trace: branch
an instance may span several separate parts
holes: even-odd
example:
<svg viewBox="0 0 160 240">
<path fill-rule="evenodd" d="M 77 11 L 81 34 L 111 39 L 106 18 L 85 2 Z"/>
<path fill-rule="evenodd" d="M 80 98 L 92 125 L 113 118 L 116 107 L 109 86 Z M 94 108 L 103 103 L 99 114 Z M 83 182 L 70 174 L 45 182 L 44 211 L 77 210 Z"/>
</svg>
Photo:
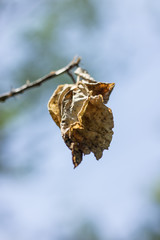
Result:
<svg viewBox="0 0 160 240">
<path fill-rule="evenodd" d="M 22 93 L 27 90 L 31 88 L 39 86 L 44 82 L 48 80 L 56 77 L 62 74 L 67 73 L 71 78 L 74 83 L 75 83 L 75 80 L 70 70 L 76 66 L 78 66 L 81 59 L 79 56 L 76 60 L 75 56 L 72 61 L 66 66 L 56 71 L 53 71 L 46 75 L 41 78 L 38 79 L 33 82 L 31 82 L 27 81 L 26 84 L 25 84 L 18 88 L 14 89 L 13 89 L 9 92 L 5 93 L 1 95 L 0 96 L 0 102 L 3 102 L 9 98 Z"/>
<path fill-rule="evenodd" d="M 67 72 L 68 74 L 71 78 L 74 84 L 75 82 L 76 84 L 76 81 L 71 71 L 68 70 Z"/>
</svg>

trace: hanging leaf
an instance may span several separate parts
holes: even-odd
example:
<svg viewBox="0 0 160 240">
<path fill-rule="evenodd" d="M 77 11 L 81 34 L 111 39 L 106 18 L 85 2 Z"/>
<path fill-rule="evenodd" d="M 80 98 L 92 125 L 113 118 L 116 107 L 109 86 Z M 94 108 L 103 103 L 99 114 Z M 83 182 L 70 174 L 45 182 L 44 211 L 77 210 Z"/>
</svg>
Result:
<svg viewBox="0 0 160 240">
<path fill-rule="evenodd" d="M 97 82 L 84 70 L 78 67 L 75 72 L 77 76 L 77 84 L 69 84 L 59 85 L 53 94 L 49 101 L 48 105 L 48 109 L 53 119 L 58 126 L 61 130 L 62 136 L 66 144 L 72 152 L 72 160 L 75 168 L 81 163 L 83 154 L 89 154 L 93 152 L 97 160 L 102 157 L 103 150 L 108 148 L 112 139 L 113 132 L 112 129 L 114 127 L 113 116 L 111 109 L 104 105 L 108 102 L 111 93 L 114 87 L 115 83 L 105 83 Z"/>
</svg>

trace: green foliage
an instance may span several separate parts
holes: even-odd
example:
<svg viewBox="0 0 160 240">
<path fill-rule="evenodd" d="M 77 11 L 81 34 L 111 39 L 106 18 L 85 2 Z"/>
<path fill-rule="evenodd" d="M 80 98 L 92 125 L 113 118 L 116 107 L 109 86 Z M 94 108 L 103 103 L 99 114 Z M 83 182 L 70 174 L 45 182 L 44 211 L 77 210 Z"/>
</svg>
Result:
<svg viewBox="0 0 160 240">
<path fill-rule="evenodd" d="M 73 239 L 80 240 L 99 240 L 101 239 L 97 230 L 95 226 L 92 224 L 88 222 L 89 223 L 84 223 L 78 228 L 80 229 L 77 229 L 73 235 L 72 239 L 75 240 Z"/>
<path fill-rule="evenodd" d="M 153 194 L 153 199 L 157 205 L 157 207 L 158 205 L 160 209 L 160 183 L 158 180 L 158 182 L 154 188 L 152 189 L 154 189 Z"/>
</svg>

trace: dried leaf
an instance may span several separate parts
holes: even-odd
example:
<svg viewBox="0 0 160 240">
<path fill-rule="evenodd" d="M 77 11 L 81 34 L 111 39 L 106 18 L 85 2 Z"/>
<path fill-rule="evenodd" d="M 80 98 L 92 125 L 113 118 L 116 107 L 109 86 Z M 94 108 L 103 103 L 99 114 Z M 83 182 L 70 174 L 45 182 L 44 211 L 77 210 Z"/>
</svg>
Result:
<svg viewBox="0 0 160 240">
<path fill-rule="evenodd" d="M 97 82 L 84 70 L 78 67 L 75 73 L 77 76 L 77 84 L 69 84 L 59 85 L 53 94 L 49 101 L 48 105 L 48 109 L 52 117 L 56 124 L 60 127 L 62 136 L 67 146 L 71 149 L 72 153 L 72 159 L 75 168 L 81 163 L 83 154 L 88 154 L 91 152 L 93 152 L 97 160 L 102 157 L 103 150 L 108 148 L 112 139 L 113 132 L 112 129 L 114 126 L 113 117 L 111 109 L 104 105 L 104 104 L 108 102 L 111 93 L 114 87 L 115 83 L 105 83 Z"/>
</svg>

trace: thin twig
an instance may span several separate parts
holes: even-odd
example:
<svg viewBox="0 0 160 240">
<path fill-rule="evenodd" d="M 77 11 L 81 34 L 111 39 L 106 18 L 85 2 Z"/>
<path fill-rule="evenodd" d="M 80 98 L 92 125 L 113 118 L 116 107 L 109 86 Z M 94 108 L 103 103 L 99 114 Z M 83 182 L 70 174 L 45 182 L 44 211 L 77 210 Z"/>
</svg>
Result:
<svg viewBox="0 0 160 240">
<path fill-rule="evenodd" d="M 44 82 L 52 78 L 54 78 L 62 74 L 67 73 L 71 78 L 74 83 L 75 83 L 75 80 L 71 72 L 69 71 L 73 68 L 79 65 L 80 59 L 81 61 L 80 57 L 76 58 L 74 57 L 72 61 L 66 66 L 56 71 L 53 71 L 46 75 L 38 79 L 33 82 L 29 82 L 27 79 L 27 82 L 19 88 L 13 89 L 9 92 L 5 93 L 1 95 L 0 96 L 0 102 L 4 102 L 7 99 L 16 95 L 20 94 L 29 89 L 35 87 L 39 86 Z"/>
<path fill-rule="evenodd" d="M 67 72 L 68 74 L 71 78 L 74 84 L 75 82 L 76 84 L 76 81 L 71 71 L 68 70 Z"/>
</svg>

